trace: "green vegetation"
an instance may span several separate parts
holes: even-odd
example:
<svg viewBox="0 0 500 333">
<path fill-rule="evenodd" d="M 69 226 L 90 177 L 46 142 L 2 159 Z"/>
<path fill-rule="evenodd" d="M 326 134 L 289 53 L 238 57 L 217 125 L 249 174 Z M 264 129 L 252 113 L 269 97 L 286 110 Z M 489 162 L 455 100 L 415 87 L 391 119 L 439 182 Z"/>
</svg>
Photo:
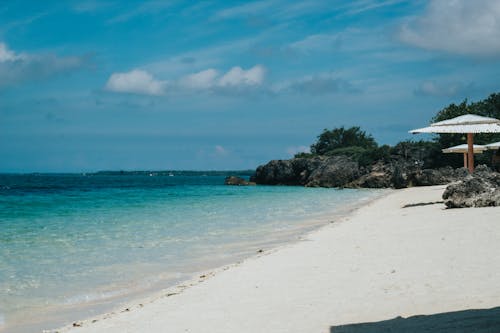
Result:
<svg viewBox="0 0 500 333">
<path fill-rule="evenodd" d="M 367 134 L 358 127 L 353 127 L 346 129 L 343 127 L 342 127 L 331 130 L 324 129 L 323 133 L 320 134 L 316 143 L 311 146 L 311 153 L 319 155 L 325 155 L 337 149 L 349 147 L 357 147 L 365 149 L 373 149 L 377 147 L 377 144 L 371 135 Z"/>
<path fill-rule="evenodd" d="M 325 129 L 318 137 L 318 141 L 311 146 L 311 154 L 302 153 L 296 156 L 304 157 L 320 155 L 332 156 L 337 155 L 344 155 L 349 156 L 355 160 L 361 165 L 369 165 L 378 160 L 384 160 L 389 158 L 389 147 L 385 146 L 379 147 L 373 137 L 360 129 L 360 127 L 353 127 L 347 128 L 342 127 L 329 130 Z"/>
<path fill-rule="evenodd" d="M 406 141 L 400 142 L 393 147 L 385 145 L 379 146 L 372 136 L 358 127 L 338 127 L 330 130 L 326 129 L 319 135 L 317 141 L 311 145 L 311 153 L 299 153 L 295 157 L 307 158 L 321 155 L 326 156 L 344 155 L 349 156 L 363 166 L 369 165 L 379 161 L 387 162 L 395 158 L 414 159 L 423 161 L 423 168 L 435 168 L 449 165 L 455 167 L 463 166 L 463 158 L 461 154 L 443 154 L 441 149 L 466 143 L 466 134 L 439 134 L 431 141 Z M 432 123 L 467 114 L 473 114 L 500 119 L 500 93 L 496 93 L 481 101 L 470 103 L 466 100 L 459 104 L 451 104 L 441 110 L 431 119 Z M 500 141 L 500 133 L 486 134 L 475 134 L 475 144 L 485 144 Z M 488 151 L 482 154 L 476 154 L 475 157 L 478 164 L 490 164 L 493 151 Z"/>
</svg>

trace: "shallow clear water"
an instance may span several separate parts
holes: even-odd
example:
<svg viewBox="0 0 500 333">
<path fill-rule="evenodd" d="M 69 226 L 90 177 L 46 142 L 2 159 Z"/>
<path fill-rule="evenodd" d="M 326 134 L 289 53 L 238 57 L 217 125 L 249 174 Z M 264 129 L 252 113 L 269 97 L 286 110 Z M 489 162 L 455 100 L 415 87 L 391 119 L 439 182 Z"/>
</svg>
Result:
<svg viewBox="0 0 500 333">
<path fill-rule="evenodd" d="M 223 176 L 169 176 L 153 177 L 138 175 L 115 176 L 99 175 L 0 175 L 0 330 L 14 328 L 32 318 L 59 318 L 56 314 L 82 305 L 120 298 L 129 294 L 157 286 L 166 286 L 187 278 L 193 273 L 255 253 L 256 249 L 292 239 L 299 232 L 328 221 L 363 201 L 378 195 L 381 191 L 267 186 L 236 187 L 223 185 Z M 44 327 L 43 319 L 40 323 L 29 327 Z"/>
</svg>

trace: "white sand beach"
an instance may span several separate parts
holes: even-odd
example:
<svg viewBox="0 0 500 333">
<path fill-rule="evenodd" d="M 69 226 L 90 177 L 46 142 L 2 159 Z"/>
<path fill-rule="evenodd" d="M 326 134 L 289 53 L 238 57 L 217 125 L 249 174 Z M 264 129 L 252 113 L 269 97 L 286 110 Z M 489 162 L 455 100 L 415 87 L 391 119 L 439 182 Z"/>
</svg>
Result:
<svg viewBox="0 0 500 333">
<path fill-rule="evenodd" d="M 133 304 L 112 313 L 81 321 L 57 331 L 64 332 L 240 332 L 329 332 L 332 326 L 385 320 L 401 316 L 439 313 L 469 309 L 485 309 L 500 306 L 500 207 L 460 209 L 444 209 L 443 203 L 402 207 L 407 205 L 440 201 L 444 186 L 434 186 L 398 190 L 357 210 L 343 220 L 334 222 L 304 237 L 301 241 L 275 249 L 264 249 L 263 253 L 237 264 L 205 274 L 190 286 L 178 286 L 165 291 L 159 296 Z"/>
</svg>

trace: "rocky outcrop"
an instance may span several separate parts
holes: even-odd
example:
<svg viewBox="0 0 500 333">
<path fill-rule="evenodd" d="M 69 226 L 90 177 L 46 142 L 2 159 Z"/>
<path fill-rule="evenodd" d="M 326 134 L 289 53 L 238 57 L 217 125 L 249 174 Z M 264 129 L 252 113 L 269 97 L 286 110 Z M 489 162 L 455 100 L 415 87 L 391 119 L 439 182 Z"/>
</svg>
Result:
<svg viewBox="0 0 500 333">
<path fill-rule="evenodd" d="M 340 187 L 350 182 L 359 177 L 361 173 L 358 163 L 347 157 L 343 156 L 335 156 L 331 157 L 320 156 L 312 158 L 296 158 L 288 160 L 274 160 L 257 168 L 255 175 L 250 179 L 258 184 L 279 185 L 300 185 L 310 187 Z"/>
<path fill-rule="evenodd" d="M 414 173 L 411 180 L 413 186 L 424 186 L 441 185 L 445 185 L 458 180 L 464 179 L 469 173 L 466 168 L 462 168 L 454 169 L 451 167 L 443 167 L 445 168 L 433 169 L 429 169 L 419 170 Z"/>
<path fill-rule="evenodd" d="M 274 160 L 257 168 L 255 175 L 250 179 L 258 184 L 277 185 L 298 185 L 310 187 L 392 188 L 404 188 L 414 186 L 443 185 L 463 178 L 468 174 L 466 168 L 454 169 L 450 167 L 438 169 L 422 169 L 422 164 L 415 160 L 396 157 L 388 161 L 380 161 L 368 167 L 363 167 L 357 162 L 347 156 L 339 155 L 337 156 L 318 156 L 310 158 L 296 158 L 288 160 Z"/>
<path fill-rule="evenodd" d="M 362 171 L 360 169 L 358 163 L 342 156 L 333 156 L 335 157 L 330 157 L 324 160 L 313 170 L 308 169 L 304 176 L 308 175 L 305 181 L 305 186 L 310 187 L 342 187 L 360 177 Z"/>
<path fill-rule="evenodd" d="M 243 178 L 235 176 L 229 176 L 225 178 L 224 184 L 226 185 L 243 186 L 256 185 L 256 183 L 254 182 L 250 182 L 246 180 Z"/>
<path fill-rule="evenodd" d="M 493 172 L 484 166 L 479 166 L 473 174 L 467 175 L 464 179 L 451 184 L 448 186 L 443 194 L 443 198 L 445 201 L 445 205 L 449 208 L 479 207 L 496 206 L 500 206 L 500 173 Z"/>
</svg>

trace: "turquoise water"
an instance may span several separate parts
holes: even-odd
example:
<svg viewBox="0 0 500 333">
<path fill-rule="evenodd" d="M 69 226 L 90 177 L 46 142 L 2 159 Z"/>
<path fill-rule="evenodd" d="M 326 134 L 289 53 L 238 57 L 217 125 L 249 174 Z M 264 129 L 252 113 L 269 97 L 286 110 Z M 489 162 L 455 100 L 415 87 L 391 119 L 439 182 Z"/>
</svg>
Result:
<svg viewBox="0 0 500 333">
<path fill-rule="evenodd" d="M 60 325 L 93 312 L 82 312 L 86 305 L 116 304 L 132 294 L 171 285 L 190 277 L 196 272 L 247 257 L 260 248 L 266 248 L 296 238 L 297 234 L 329 221 L 361 202 L 379 195 L 381 191 L 267 186 L 237 187 L 224 186 L 222 176 L 178 176 L 170 177 L 85 175 L 0 175 L 0 329 L 25 331 L 29 329 L 54 328 L 46 325 Z"/>
</svg>

